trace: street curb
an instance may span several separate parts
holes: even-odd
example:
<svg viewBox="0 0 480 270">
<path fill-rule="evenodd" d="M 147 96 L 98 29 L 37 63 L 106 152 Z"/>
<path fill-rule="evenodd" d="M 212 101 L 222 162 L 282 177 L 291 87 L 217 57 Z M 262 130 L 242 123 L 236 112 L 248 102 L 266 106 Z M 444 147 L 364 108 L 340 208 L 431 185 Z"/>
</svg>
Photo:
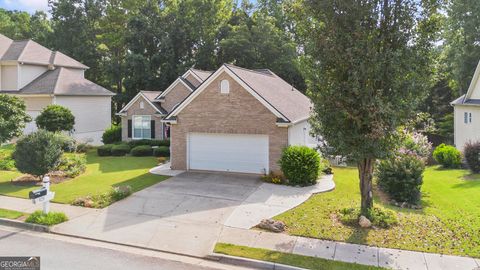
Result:
<svg viewBox="0 0 480 270">
<path fill-rule="evenodd" d="M 8 226 L 23 229 L 41 232 L 50 232 L 50 228 L 47 226 L 37 224 L 29 223 L 21 221 L 8 219 L 4 218 L 0 218 L 0 225 Z"/>
<path fill-rule="evenodd" d="M 301 268 L 293 266 L 282 264 L 277 263 L 258 260 L 246 258 L 227 255 L 222 254 L 218 253 L 213 253 L 206 256 L 206 258 L 220 262 L 220 263 L 240 266 L 249 267 L 258 269 L 273 270 L 305 270 L 305 268 Z"/>
</svg>

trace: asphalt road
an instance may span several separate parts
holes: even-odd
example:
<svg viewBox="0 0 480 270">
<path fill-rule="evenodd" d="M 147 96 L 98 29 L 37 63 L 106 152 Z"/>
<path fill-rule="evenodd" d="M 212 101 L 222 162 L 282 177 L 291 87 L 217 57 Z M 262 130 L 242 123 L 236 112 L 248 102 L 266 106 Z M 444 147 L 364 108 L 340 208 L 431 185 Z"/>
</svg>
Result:
<svg viewBox="0 0 480 270">
<path fill-rule="evenodd" d="M 55 235 L 27 231 L 23 231 L 7 227 L 0 227 L 0 256 L 40 256 L 41 265 L 41 269 L 69 269 L 73 270 L 78 269 L 110 269 L 114 270 L 123 269 L 134 269 L 189 270 L 230 269 L 240 268 L 224 265 L 214 262 L 151 251 L 147 251 L 126 247 L 118 247 L 117 245 L 101 243 L 94 241 L 78 239 Z"/>
</svg>

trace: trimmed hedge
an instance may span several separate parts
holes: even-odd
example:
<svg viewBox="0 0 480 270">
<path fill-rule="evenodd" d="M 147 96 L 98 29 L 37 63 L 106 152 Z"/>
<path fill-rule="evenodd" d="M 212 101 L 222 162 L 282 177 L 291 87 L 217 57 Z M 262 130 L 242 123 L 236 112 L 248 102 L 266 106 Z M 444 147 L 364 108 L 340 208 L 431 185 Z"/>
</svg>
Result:
<svg viewBox="0 0 480 270">
<path fill-rule="evenodd" d="M 165 146 L 158 146 L 158 147 L 153 149 L 153 155 L 157 157 L 166 157 L 170 156 L 170 151 L 169 147 Z"/>
<path fill-rule="evenodd" d="M 152 149 L 153 148 L 149 145 L 140 145 L 131 149 L 131 155 L 136 156 L 151 156 L 153 152 Z"/>
<path fill-rule="evenodd" d="M 114 145 L 110 144 L 108 144 L 100 146 L 97 148 L 97 152 L 98 156 L 108 156 L 112 155 L 112 149 Z"/>
<path fill-rule="evenodd" d="M 137 146 L 142 146 L 146 145 L 153 146 L 165 146 L 169 147 L 170 145 L 170 141 L 168 140 L 157 140 L 144 139 L 140 140 L 133 140 L 128 142 L 129 146 L 132 148 L 136 147 Z"/>
<path fill-rule="evenodd" d="M 469 168 L 472 172 L 473 173 L 480 173 L 480 141 L 478 142 L 469 142 L 465 144 L 464 149 L 464 154 L 466 162 Z"/>
<path fill-rule="evenodd" d="M 287 179 L 289 185 L 295 185 L 306 186 L 315 184 L 319 175 L 320 169 L 320 157 L 319 153 L 315 150 L 306 146 L 290 146 L 285 148 L 279 161 L 279 164 L 283 173 Z"/>
<path fill-rule="evenodd" d="M 125 144 L 119 144 L 117 145 L 113 145 L 113 147 L 111 149 L 111 155 L 116 156 L 124 156 L 130 152 L 130 148 L 129 145 Z"/>
<path fill-rule="evenodd" d="M 433 154 L 433 158 L 440 164 L 444 167 L 447 168 L 456 168 L 460 167 L 461 163 L 461 152 L 455 148 L 456 147 L 450 145 L 446 145 L 442 143 L 434 150 Z"/>
</svg>

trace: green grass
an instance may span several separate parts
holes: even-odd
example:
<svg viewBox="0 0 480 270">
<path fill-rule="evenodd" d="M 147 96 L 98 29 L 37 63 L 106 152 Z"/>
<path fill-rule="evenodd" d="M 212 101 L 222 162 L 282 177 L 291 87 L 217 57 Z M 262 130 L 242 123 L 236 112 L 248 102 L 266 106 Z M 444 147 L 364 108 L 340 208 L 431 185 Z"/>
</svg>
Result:
<svg viewBox="0 0 480 270">
<path fill-rule="evenodd" d="M 25 221 L 25 222 L 37 224 L 50 226 L 58 224 L 69 220 L 67 217 L 64 213 L 60 212 L 49 212 L 48 214 L 44 214 L 41 210 L 38 210 L 29 215 Z"/>
<path fill-rule="evenodd" d="M 27 214 L 22 212 L 0 208 L 0 218 L 15 219 L 17 219 Z"/>
<path fill-rule="evenodd" d="M 256 248 L 252 248 L 248 247 L 222 243 L 217 243 L 214 252 L 233 256 L 242 257 L 265 261 L 273 262 L 288 265 L 309 269 L 318 270 L 366 270 L 385 269 L 378 267 L 368 266 L 350 263 L 341 262 L 319 258 L 298 255 Z"/>
<path fill-rule="evenodd" d="M 384 247 L 466 256 L 480 257 L 480 175 L 471 175 L 465 170 L 445 170 L 433 165 L 426 168 L 424 175 L 422 210 L 403 209 L 389 205 L 382 205 L 397 212 L 399 224 L 389 229 L 361 229 L 357 227 L 345 226 L 338 221 L 337 214 L 340 209 L 348 207 L 359 207 L 360 202 L 358 173 L 356 168 L 334 168 L 335 191 L 315 195 L 298 207 L 279 215 L 275 219 L 285 221 L 288 234 Z M 376 202 L 381 205 L 378 198 L 374 198 Z"/>
<path fill-rule="evenodd" d="M 52 184 L 51 189 L 56 192 L 54 202 L 65 203 L 70 203 L 77 197 L 104 193 L 110 191 L 112 187 L 127 185 L 131 186 L 133 192 L 138 191 L 168 178 L 169 177 L 150 174 L 148 171 L 157 164 L 156 157 L 133 157 L 129 156 L 121 157 L 98 157 L 95 150 L 91 150 L 86 154 L 87 164 L 86 172 L 77 177 L 59 184 Z M 10 181 L 22 174 L 15 171 L 0 171 L 0 194 L 4 195 L 24 198 L 28 198 L 28 192 L 39 187 L 29 187 L 12 185 Z"/>
</svg>

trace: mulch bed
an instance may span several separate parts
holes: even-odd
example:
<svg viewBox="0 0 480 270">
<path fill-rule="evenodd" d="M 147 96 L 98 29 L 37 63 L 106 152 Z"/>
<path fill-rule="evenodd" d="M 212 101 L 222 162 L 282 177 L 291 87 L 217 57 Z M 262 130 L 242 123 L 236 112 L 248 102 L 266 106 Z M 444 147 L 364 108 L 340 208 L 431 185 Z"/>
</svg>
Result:
<svg viewBox="0 0 480 270">
<path fill-rule="evenodd" d="M 11 184 L 18 186 L 42 186 L 42 182 L 39 178 L 29 174 L 25 174 L 23 175 L 11 180 Z M 71 179 L 66 176 L 64 172 L 60 171 L 51 172 L 51 173 L 47 175 L 50 177 L 50 183 L 53 184 L 58 184 L 67 181 Z"/>
</svg>

